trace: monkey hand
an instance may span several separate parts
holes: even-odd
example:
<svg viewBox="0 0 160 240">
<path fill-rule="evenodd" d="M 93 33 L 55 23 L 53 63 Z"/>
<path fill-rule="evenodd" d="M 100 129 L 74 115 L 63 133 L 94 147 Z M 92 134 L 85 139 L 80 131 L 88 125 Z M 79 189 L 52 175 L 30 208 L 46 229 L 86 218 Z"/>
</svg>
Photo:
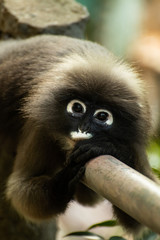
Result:
<svg viewBox="0 0 160 240">
<path fill-rule="evenodd" d="M 76 145 L 73 151 L 70 156 L 70 161 L 73 162 L 71 161 L 77 162 L 77 164 L 81 163 L 85 165 L 85 163 L 92 159 L 101 155 L 111 155 L 117 158 L 123 162 L 127 164 L 132 167 L 133 167 L 133 159 L 132 152 L 129 146 L 128 146 L 117 141 L 108 141 L 110 140 L 102 137 L 98 137 L 94 138 L 94 136 L 92 139 L 79 141 Z"/>
<path fill-rule="evenodd" d="M 56 174 L 56 175 L 53 179 L 53 185 L 52 183 L 53 190 L 56 194 L 55 198 L 57 199 L 57 203 L 59 200 L 61 203 L 63 202 L 62 206 L 66 207 L 68 203 L 72 200 L 76 189 L 77 184 L 79 183 L 84 174 L 85 170 L 85 169 L 82 163 L 78 163 L 74 161 L 71 161 L 66 167 Z M 55 192 L 54 190 L 55 188 Z"/>
</svg>

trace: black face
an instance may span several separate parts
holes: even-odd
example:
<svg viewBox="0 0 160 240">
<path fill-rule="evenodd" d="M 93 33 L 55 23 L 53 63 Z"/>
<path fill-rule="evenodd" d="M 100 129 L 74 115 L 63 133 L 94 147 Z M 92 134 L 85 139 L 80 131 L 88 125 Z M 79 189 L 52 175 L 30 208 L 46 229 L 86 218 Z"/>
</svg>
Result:
<svg viewBox="0 0 160 240">
<path fill-rule="evenodd" d="M 74 139 L 75 138 L 86 139 L 100 135 L 104 137 L 107 141 L 107 139 L 113 140 L 112 139 L 125 142 L 132 141 L 136 141 L 141 138 L 137 136 L 139 133 L 138 116 L 138 106 L 134 101 L 133 107 L 130 102 L 126 103 L 127 107 L 125 107 L 118 101 L 116 102 L 109 98 L 109 100 L 107 101 L 95 95 L 89 96 L 90 97 L 80 96 L 77 92 L 76 94 L 70 91 L 66 91 L 59 93 L 56 97 L 56 106 L 54 107 L 57 111 L 52 114 L 50 110 L 50 130 L 59 133 L 64 136 Z M 134 109 L 133 111 L 130 109 Z"/>
<path fill-rule="evenodd" d="M 86 139 L 94 136 L 102 132 L 105 132 L 112 126 L 113 122 L 113 117 L 112 113 L 108 110 L 97 105 L 95 105 L 89 102 L 85 102 L 78 99 L 74 99 L 68 102 L 66 109 L 66 117 L 68 121 L 69 123 L 70 121 L 72 128 L 71 126 L 70 133 L 72 138 L 78 138 L 78 136 L 81 138 L 86 138 Z M 75 133 L 79 133 L 76 136 Z"/>
</svg>

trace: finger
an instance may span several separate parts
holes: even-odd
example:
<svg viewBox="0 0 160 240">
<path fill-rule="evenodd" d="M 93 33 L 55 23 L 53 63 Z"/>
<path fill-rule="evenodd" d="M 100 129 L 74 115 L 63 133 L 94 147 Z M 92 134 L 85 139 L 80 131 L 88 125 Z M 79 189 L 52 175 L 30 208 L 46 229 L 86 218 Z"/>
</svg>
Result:
<svg viewBox="0 0 160 240">
<path fill-rule="evenodd" d="M 89 144 L 82 146 L 72 152 L 70 158 L 70 162 L 75 161 L 77 164 L 79 162 L 78 159 L 79 156 L 87 152 L 91 147 L 91 145 Z"/>
<path fill-rule="evenodd" d="M 84 175 L 85 171 L 85 167 L 84 166 L 80 168 L 77 174 L 69 183 L 68 188 L 69 192 L 73 192 L 74 191 L 76 186 L 82 178 Z"/>
</svg>

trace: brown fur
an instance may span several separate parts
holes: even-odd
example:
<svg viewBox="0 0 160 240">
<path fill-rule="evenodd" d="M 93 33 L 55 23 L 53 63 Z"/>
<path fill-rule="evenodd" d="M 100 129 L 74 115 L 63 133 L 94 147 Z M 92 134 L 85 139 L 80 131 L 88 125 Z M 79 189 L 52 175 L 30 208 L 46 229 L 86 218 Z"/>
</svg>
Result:
<svg viewBox="0 0 160 240">
<path fill-rule="evenodd" d="M 7 43 L 1 43 L 5 50 L 0 50 L 0 108 L 1 112 L 0 121 L 0 133 L 8 137 L 14 142 L 16 138 L 17 144 L 13 170 L 7 182 L 6 195 L 18 212 L 27 218 L 33 221 L 37 221 L 50 218 L 65 211 L 68 203 L 63 202 L 63 197 L 61 197 L 60 202 L 56 196 L 58 185 L 54 182 L 54 178 L 59 171 L 64 169 L 68 159 L 77 142 L 72 141 L 67 134 L 67 127 L 65 120 L 58 116 L 63 113 L 64 109 L 63 103 L 74 94 L 88 100 L 94 104 L 108 104 L 117 114 L 124 115 L 126 123 L 124 126 L 119 126 L 119 133 L 114 132 L 113 138 L 120 139 L 132 149 L 136 158 L 134 164 L 134 168 L 153 179 L 145 153 L 145 149 L 150 133 L 151 128 L 150 115 L 147 100 L 145 96 L 145 87 L 143 82 L 135 72 L 127 65 L 119 61 L 110 53 L 102 47 L 97 44 L 81 40 L 58 36 L 42 36 L 32 38 L 27 40 L 15 41 Z M 84 204 L 91 204 L 97 201 L 97 197 L 94 193 L 79 183 L 75 193 L 75 198 Z M 82 196 L 85 191 L 85 197 Z"/>
</svg>

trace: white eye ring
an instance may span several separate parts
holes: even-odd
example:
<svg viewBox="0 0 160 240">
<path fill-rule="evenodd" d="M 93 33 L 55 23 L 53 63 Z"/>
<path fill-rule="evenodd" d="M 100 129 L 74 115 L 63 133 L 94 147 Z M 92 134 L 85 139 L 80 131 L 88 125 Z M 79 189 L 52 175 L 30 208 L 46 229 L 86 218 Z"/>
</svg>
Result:
<svg viewBox="0 0 160 240">
<path fill-rule="evenodd" d="M 70 101 L 67 106 L 67 112 L 73 115 L 78 116 L 82 116 L 86 111 L 86 105 L 82 102 L 79 100 L 75 99 L 75 100 Z M 76 104 L 79 104 L 79 106 L 77 106 L 77 110 L 76 109 Z M 79 107 L 81 108 L 78 109 L 78 107 Z M 74 108 L 75 106 L 75 110 Z"/>
<path fill-rule="evenodd" d="M 99 109 L 95 111 L 94 116 L 98 123 L 109 125 L 112 125 L 113 121 L 113 116 L 111 112 L 105 109 Z M 101 113 L 107 113 L 107 119 L 106 120 L 104 119 L 105 120 L 98 119 L 98 114 L 100 114 Z"/>
</svg>

